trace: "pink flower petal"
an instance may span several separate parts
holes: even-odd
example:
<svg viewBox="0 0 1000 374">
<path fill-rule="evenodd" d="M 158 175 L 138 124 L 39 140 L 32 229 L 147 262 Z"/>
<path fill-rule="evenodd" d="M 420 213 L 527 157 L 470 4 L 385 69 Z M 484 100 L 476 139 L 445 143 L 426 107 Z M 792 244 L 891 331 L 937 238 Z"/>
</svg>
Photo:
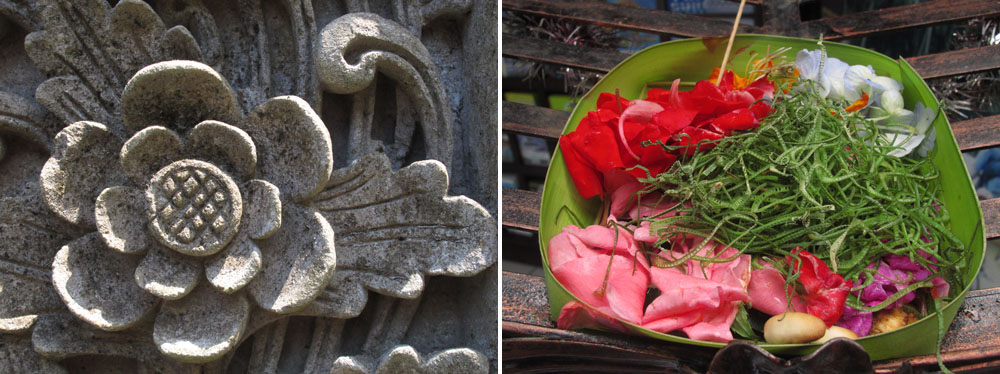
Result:
<svg viewBox="0 0 1000 374">
<path fill-rule="evenodd" d="M 950 289 L 949 283 L 940 277 L 932 278 L 931 283 L 933 284 L 933 288 L 931 290 L 932 296 L 935 298 L 939 298 L 948 296 Z"/>
<path fill-rule="evenodd" d="M 564 305 L 557 320 L 557 327 L 561 329 L 603 328 L 624 333 L 628 331 L 625 325 L 605 314 L 595 311 L 576 301 L 571 301 Z"/>
<path fill-rule="evenodd" d="M 642 317 L 642 310 L 649 279 L 647 270 L 640 266 L 633 266 L 633 260 L 625 256 L 617 256 L 599 255 L 568 261 L 561 266 L 552 268 L 554 276 L 566 287 L 569 292 L 588 305 L 603 313 L 629 322 L 638 323 Z M 603 294 L 600 293 L 604 284 L 604 276 L 608 269 L 608 261 L 612 261 L 607 284 Z"/>
<path fill-rule="evenodd" d="M 748 291 L 753 308 L 770 315 L 777 315 L 785 312 L 787 305 L 787 295 L 796 295 L 789 286 L 786 293 L 786 283 L 784 278 L 778 270 L 770 267 L 765 267 L 752 272 L 750 281 L 748 287 Z M 805 302 L 798 297 L 793 297 L 792 304 L 792 311 L 805 312 Z"/>
<path fill-rule="evenodd" d="M 738 302 L 731 302 L 728 308 L 720 308 L 714 313 L 707 313 L 701 321 L 681 330 L 692 339 L 705 341 L 730 342 L 733 338 L 730 328 L 734 321 L 737 313 Z"/>
<path fill-rule="evenodd" d="M 661 290 L 661 294 L 647 307 L 643 320 L 643 326 L 655 331 L 668 332 L 680 329 L 693 339 L 725 342 L 733 339 L 729 329 L 735 316 L 737 303 L 750 301 L 741 279 L 747 279 L 750 268 L 750 255 L 744 255 L 728 263 L 710 263 L 703 268 L 699 264 L 698 269 L 684 268 L 688 275 L 675 268 L 650 268 L 651 281 Z M 713 243 L 706 248 L 715 249 Z M 737 250 L 732 250 L 731 255 L 735 254 Z"/>
</svg>

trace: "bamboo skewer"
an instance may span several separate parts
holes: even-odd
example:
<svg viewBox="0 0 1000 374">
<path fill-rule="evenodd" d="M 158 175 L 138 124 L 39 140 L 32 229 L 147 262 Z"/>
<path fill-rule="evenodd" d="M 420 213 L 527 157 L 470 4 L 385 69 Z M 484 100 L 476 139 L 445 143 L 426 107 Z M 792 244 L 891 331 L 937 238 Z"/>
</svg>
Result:
<svg viewBox="0 0 1000 374">
<path fill-rule="evenodd" d="M 716 85 L 720 84 L 725 72 L 726 68 L 734 40 L 735 35 L 737 31 L 742 15 L 746 0 L 741 0 L 732 29 L 725 52 L 720 69 L 719 75 L 717 78 Z"/>
</svg>

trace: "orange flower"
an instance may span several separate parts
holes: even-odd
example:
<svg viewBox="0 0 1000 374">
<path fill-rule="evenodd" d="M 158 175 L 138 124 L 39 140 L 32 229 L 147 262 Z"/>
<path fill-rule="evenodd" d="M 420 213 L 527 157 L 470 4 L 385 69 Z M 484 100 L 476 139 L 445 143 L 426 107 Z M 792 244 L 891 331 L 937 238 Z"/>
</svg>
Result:
<svg viewBox="0 0 1000 374">
<path fill-rule="evenodd" d="M 847 112 L 854 112 L 859 110 L 867 106 L 869 101 L 869 97 L 867 93 L 862 92 L 862 97 L 844 109 Z"/>
<path fill-rule="evenodd" d="M 733 71 L 734 80 L 733 78 L 733 85 L 732 89 L 737 90 L 742 89 L 746 87 L 751 83 L 748 79 L 741 77 Z M 713 70 L 708 79 L 709 82 L 716 82 L 720 74 L 720 68 L 716 67 Z"/>
</svg>

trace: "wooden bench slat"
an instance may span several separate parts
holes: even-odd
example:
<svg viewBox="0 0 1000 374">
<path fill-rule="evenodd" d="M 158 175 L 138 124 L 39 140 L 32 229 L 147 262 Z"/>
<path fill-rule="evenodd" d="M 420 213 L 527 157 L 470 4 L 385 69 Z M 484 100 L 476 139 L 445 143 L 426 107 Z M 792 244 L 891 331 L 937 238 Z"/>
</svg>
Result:
<svg viewBox="0 0 1000 374">
<path fill-rule="evenodd" d="M 602 73 L 606 73 L 630 55 L 613 50 L 572 46 L 554 41 L 515 37 L 504 33 L 502 52 L 504 56 L 519 58 Z M 930 79 L 995 69 L 1000 68 L 1000 45 L 992 45 L 914 57 L 907 59 L 922 78 Z"/>
<path fill-rule="evenodd" d="M 1000 15 L 1000 4 L 995 0 L 938 0 L 913 4 L 823 18 L 802 23 L 802 27 L 810 30 L 810 35 L 817 31 L 822 32 L 825 40 L 834 40 L 857 37 L 921 26 L 925 26 L 982 17 L 989 17 Z"/>
<path fill-rule="evenodd" d="M 569 113 L 567 112 L 536 106 L 504 101 L 502 105 L 502 129 L 506 131 L 552 139 L 556 139 L 560 137 L 564 126 L 569 117 Z"/>
<path fill-rule="evenodd" d="M 1000 68 L 1000 45 L 993 45 L 946 52 L 914 57 L 907 59 L 920 76 L 927 79 L 970 73 Z"/>
<path fill-rule="evenodd" d="M 961 150 L 968 151 L 988 147 L 1000 145 L 1000 114 L 987 117 L 983 117 L 962 121 L 952 123 L 952 129 L 959 146 Z"/>
<path fill-rule="evenodd" d="M 541 194 L 536 192 L 503 187 L 502 192 L 502 224 L 505 226 L 514 227 L 534 231 L 538 231 L 539 212 L 541 201 Z"/>
<path fill-rule="evenodd" d="M 609 3 L 604 1 L 560 0 L 502 0 L 503 10 L 569 19 L 603 26 L 661 34 L 695 37 L 718 36 L 728 35 L 732 27 L 732 21 L 679 13 Z M 748 25 L 741 25 L 739 31 L 743 33 L 759 33 L 761 28 Z"/>
<path fill-rule="evenodd" d="M 1000 237 L 1000 198 L 992 198 L 994 199 L 981 200 L 980 204 L 985 223 L 985 235 L 987 239 L 991 239 Z"/>
<path fill-rule="evenodd" d="M 510 57 L 514 57 L 597 72 L 604 73 L 609 71 L 620 62 L 629 56 L 616 50 L 575 46 L 554 41 L 529 38 L 520 38 L 504 33 L 503 37 L 502 55 Z"/>
<path fill-rule="evenodd" d="M 621 356 L 612 362 L 624 365 L 657 365 L 655 357 L 662 359 L 661 364 L 701 362 L 706 366 L 714 350 L 638 337 L 592 332 L 576 332 L 556 329 L 548 318 L 549 306 L 543 277 L 503 272 L 502 317 L 505 362 L 510 348 L 514 361 L 527 358 L 550 359 L 573 356 L 571 349 L 586 349 L 590 354 L 602 356 L 610 352 Z M 1000 337 L 995 333 L 1000 327 L 1000 288 L 970 291 L 945 337 L 942 346 L 942 356 L 950 368 L 971 371 L 1000 367 Z M 924 370 L 937 370 L 937 361 L 934 355 L 926 355 L 905 358 L 879 361 L 874 363 L 877 372 L 895 372 L 905 365 Z M 526 349 L 531 347 L 539 348 L 540 341 L 546 341 L 545 349 Z M 699 358 L 693 361 L 685 360 L 686 355 Z M 541 337 L 537 339 L 517 338 L 528 336 Z M 533 364 L 527 361 L 524 366 Z"/>
<path fill-rule="evenodd" d="M 503 272 L 502 291 L 502 309 L 503 321 L 511 321 L 536 326 L 555 327 L 549 318 L 549 308 L 547 295 L 544 283 L 544 278 L 535 276 L 508 272 Z"/>
</svg>

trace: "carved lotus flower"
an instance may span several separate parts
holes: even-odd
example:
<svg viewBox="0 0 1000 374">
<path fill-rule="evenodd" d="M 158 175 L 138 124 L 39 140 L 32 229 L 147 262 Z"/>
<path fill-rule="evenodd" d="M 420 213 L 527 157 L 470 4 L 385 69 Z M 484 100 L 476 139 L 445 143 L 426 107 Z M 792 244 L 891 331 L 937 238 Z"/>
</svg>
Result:
<svg viewBox="0 0 1000 374">
<path fill-rule="evenodd" d="M 234 93 L 225 80 L 210 67 L 193 61 L 168 61 L 144 67 L 129 81 L 121 95 L 122 128 L 110 128 L 97 122 L 75 122 L 57 135 L 53 155 L 41 171 L 45 202 L 54 212 L 72 223 L 97 229 L 61 248 L 53 263 L 53 284 L 72 313 L 92 325 L 105 330 L 127 329 L 156 312 L 152 337 L 161 352 L 176 359 L 194 362 L 210 361 L 229 351 L 239 340 L 251 313 L 248 297 L 266 311 L 289 314 L 311 302 L 331 278 L 335 265 L 333 231 L 324 217 L 297 204 L 320 192 L 330 177 L 333 161 L 328 131 L 307 103 L 294 96 L 272 98 L 259 106 L 248 116 L 242 116 Z"/>
</svg>

